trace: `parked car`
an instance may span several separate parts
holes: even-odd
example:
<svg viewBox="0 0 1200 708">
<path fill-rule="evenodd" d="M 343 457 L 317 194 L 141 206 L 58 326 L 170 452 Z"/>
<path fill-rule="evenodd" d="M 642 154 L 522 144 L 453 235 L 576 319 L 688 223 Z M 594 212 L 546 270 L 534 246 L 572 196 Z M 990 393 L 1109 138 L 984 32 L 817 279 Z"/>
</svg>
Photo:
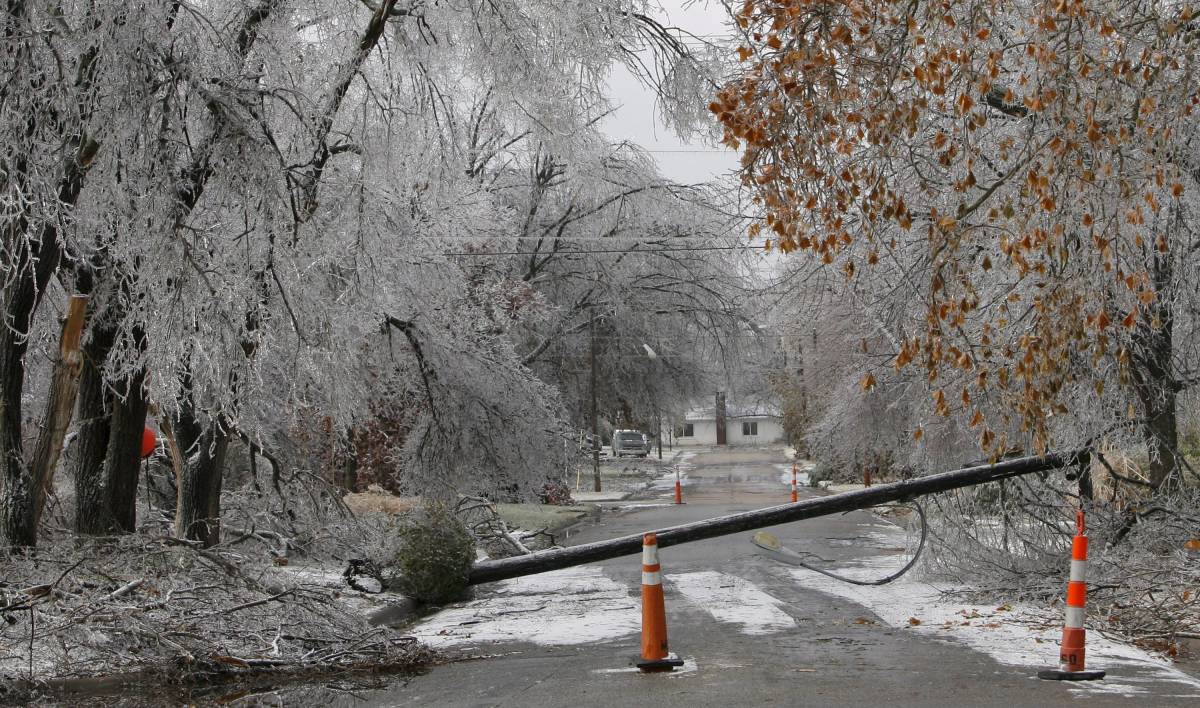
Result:
<svg viewBox="0 0 1200 708">
<path fill-rule="evenodd" d="M 640 431 L 627 429 L 614 431 L 612 448 L 614 458 L 628 455 L 632 456 L 645 457 L 649 454 L 650 446 L 647 436 Z"/>
</svg>

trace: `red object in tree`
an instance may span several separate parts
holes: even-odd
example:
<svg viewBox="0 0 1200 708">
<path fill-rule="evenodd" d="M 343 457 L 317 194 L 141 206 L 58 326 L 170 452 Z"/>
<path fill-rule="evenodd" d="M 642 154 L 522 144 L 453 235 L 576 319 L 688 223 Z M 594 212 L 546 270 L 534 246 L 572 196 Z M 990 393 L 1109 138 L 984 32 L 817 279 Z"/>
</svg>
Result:
<svg viewBox="0 0 1200 708">
<path fill-rule="evenodd" d="M 157 445 L 157 436 L 155 432 L 148 427 L 144 428 L 141 449 L 141 457 L 145 458 L 151 455 L 154 451 Z"/>
</svg>

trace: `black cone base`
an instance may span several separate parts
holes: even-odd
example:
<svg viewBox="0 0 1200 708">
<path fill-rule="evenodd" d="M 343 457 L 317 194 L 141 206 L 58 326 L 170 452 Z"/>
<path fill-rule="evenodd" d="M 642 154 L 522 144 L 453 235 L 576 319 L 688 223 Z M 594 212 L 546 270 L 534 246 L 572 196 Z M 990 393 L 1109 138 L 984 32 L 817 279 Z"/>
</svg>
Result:
<svg viewBox="0 0 1200 708">
<path fill-rule="evenodd" d="M 638 669 L 643 672 L 655 672 L 670 671 L 675 668 L 683 665 L 685 662 L 674 654 L 670 654 L 666 657 L 661 659 L 644 659 L 639 657 L 635 663 Z"/>
<path fill-rule="evenodd" d="M 1079 681 L 1094 680 L 1103 679 L 1107 673 L 1103 670 L 1067 671 L 1058 670 L 1043 670 L 1038 672 L 1038 678 L 1048 680 Z"/>
</svg>

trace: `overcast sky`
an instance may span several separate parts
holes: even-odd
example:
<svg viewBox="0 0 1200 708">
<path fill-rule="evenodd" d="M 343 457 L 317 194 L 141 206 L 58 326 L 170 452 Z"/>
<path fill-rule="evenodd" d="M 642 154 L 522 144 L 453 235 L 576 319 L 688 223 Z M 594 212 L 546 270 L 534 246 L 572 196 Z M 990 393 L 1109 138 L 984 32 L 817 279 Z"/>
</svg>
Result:
<svg viewBox="0 0 1200 708">
<path fill-rule="evenodd" d="M 669 129 L 663 127 L 656 111 L 654 94 L 647 90 L 623 67 L 613 72 L 609 80 L 609 95 L 618 109 L 601 124 L 602 130 L 616 140 L 628 140 L 646 148 L 658 162 L 664 177 L 683 183 L 695 183 L 730 173 L 738 167 L 736 153 L 721 146 L 708 145 L 698 141 L 690 143 L 681 142 Z M 724 7 L 716 0 L 659 0 L 665 11 L 653 15 L 666 26 L 675 26 L 699 36 L 712 38 L 729 34 Z"/>
</svg>

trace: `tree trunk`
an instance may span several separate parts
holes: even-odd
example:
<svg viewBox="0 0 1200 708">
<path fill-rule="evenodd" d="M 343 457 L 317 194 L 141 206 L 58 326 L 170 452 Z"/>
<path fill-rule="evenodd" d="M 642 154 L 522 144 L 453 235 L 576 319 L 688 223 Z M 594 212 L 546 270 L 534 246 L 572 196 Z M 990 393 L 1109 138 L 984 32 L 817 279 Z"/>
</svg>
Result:
<svg viewBox="0 0 1200 708">
<path fill-rule="evenodd" d="M 9 284 L 4 290 L 3 316 L 5 321 L 0 326 L 0 480 L 3 484 L 3 496 L 0 500 L 0 534 L 14 546 L 33 546 L 36 542 L 36 528 L 32 527 L 33 514 L 22 511 L 33 509 L 35 490 L 23 453 L 22 430 L 23 421 L 22 404 L 25 370 L 25 361 L 32 319 L 53 273 L 57 268 L 61 251 L 56 231 L 43 230 L 39 240 L 27 245 L 17 245 L 27 234 L 24 220 L 19 218 L 3 226 L 3 244 L 19 251 Z"/>
<path fill-rule="evenodd" d="M 358 475 L 359 465 L 357 448 L 354 442 L 354 433 L 352 429 L 347 431 L 347 435 L 341 467 L 341 487 L 349 493 L 354 493 L 358 491 Z M 251 449 L 253 459 L 254 449 Z"/>
<path fill-rule="evenodd" d="M 24 352 L 26 339 L 13 331 L 13 325 L 0 326 L 0 473 L 0 480 L 3 484 L 3 496 L 0 502 L 0 533 L 14 547 L 33 546 L 36 542 L 36 529 L 31 526 L 32 517 L 21 513 L 22 509 L 32 509 L 32 491 L 23 456 L 21 426 L 21 397 L 24 380 Z"/>
<path fill-rule="evenodd" d="M 1148 473 L 1149 481 L 1156 489 L 1171 477 L 1177 466 L 1178 435 L 1177 420 L 1177 383 L 1174 378 L 1171 363 L 1173 348 L 1173 310 L 1169 295 L 1173 279 L 1170 258 L 1169 254 L 1154 256 L 1151 274 L 1158 297 L 1145 310 L 1133 334 L 1131 365 L 1135 392 L 1141 404 L 1145 420 L 1143 430 L 1150 458 Z"/>
<path fill-rule="evenodd" d="M 115 331 L 107 324 L 99 323 L 93 327 L 91 337 L 84 346 L 84 358 L 78 397 L 78 420 L 77 452 L 73 474 L 75 482 L 75 532 L 82 534 L 108 534 L 113 528 L 109 507 L 105 464 L 111 433 L 110 417 L 111 393 L 107 390 L 103 378 L 104 365 L 115 338 Z"/>
<path fill-rule="evenodd" d="M 228 435 L 216 426 L 199 436 L 197 451 L 193 461 L 185 467 L 183 478 L 179 486 L 176 509 L 176 533 L 178 537 L 201 542 L 204 547 L 210 547 L 220 542 L 220 498 L 224 462 L 228 445 Z"/>
<path fill-rule="evenodd" d="M 1146 414 L 1147 421 L 1144 428 L 1144 433 L 1150 456 L 1148 474 L 1149 481 L 1155 488 L 1159 487 L 1170 478 L 1177 466 L 1175 457 L 1178 449 L 1177 403 L 1175 391 L 1165 386 L 1137 386 L 1136 388 Z"/>
<path fill-rule="evenodd" d="M 19 513 L 33 503 L 36 492 L 23 457 L 22 430 L 22 398 L 25 370 L 24 358 L 30 338 L 33 319 L 51 279 L 58 270 L 62 253 L 58 223 L 53 221 L 31 228 L 29 215 L 22 206 L 13 213 L 7 210 L 0 224 L 0 246 L 11 259 L 3 292 L 0 332 L 0 482 L 3 492 L 0 502 L 0 534 L 15 546 L 32 546 L 36 540 L 36 528 L 30 527 L 34 515 Z M 63 146 L 66 158 L 58 187 L 58 201 L 65 208 L 76 204 L 87 171 L 101 146 L 83 131 L 69 131 Z M 24 26 L 28 20 L 24 3 L 9 3 L 3 27 L 4 47 L 10 57 L 23 50 L 36 34 Z M 18 148 L 17 157 L 5 168 L 6 193 L 14 188 L 19 192 L 29 185 L 28 164 Z M 95 52 L 93 47 L 81 55 L 77 67 L 75 87 L 81 95 L 89 95 Z M 40 114 L 35 113 L 26 119 L 26 137 L 33 138 L 39 131 Z"/>
<path fill-rule="evenodd" d="M 177 481 L 175 532 L 177 537 L 201 542 L 207 548 L 220 542 L 220 494 L 229 433 L 219 422 L 214 422 L 206 430 L 202 427 L 188 404 L 173 427 L 177 445 L 184 460 L 181 479 Z"/>
<path fill-rule="evenodd" d="M 136 500 L 141 462 L 141 449 L 148 405 L 144 389 L 145 371 L 127 381 L 124 398 L 116 398 L 112 407 L 110 433 L 104 465 L 108 498 L 107 503 L 114 531 L 134 532 L 136 526 Z"/>
</svg>

